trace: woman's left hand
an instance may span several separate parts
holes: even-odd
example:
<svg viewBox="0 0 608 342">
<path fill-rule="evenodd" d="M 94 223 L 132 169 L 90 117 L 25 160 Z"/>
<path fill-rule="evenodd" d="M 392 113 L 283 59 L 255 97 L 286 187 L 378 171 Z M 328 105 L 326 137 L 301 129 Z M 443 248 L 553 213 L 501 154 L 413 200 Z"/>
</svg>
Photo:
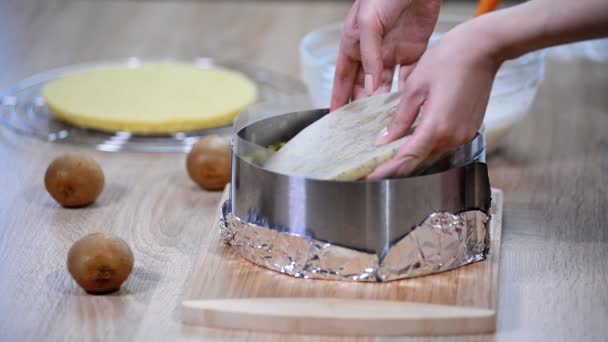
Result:
<svg viewBox="0 0 608 342">
<path fill-rule="evenodd" d="M 474 27 L 464 24 L 449 32 L 435 45 L 425 52 L 404 84 L 400 103 L 394 117 L 386 129 L 379 133 L 377 145 L 393 141 L 405 135 L 420 114 L 421 119 L 413 134 L 398 151 L 392 159 L 379 166 L 367 177 L 372 181 L 393 176 L 406 176 L 416 169 L 421 163 L 435 158 L 469 141 L 475 136 L 483 121 L 493 81 L 502 60 L 494 52 L 494 43 L 490 37 L 484 38 Z"/>
</svg>

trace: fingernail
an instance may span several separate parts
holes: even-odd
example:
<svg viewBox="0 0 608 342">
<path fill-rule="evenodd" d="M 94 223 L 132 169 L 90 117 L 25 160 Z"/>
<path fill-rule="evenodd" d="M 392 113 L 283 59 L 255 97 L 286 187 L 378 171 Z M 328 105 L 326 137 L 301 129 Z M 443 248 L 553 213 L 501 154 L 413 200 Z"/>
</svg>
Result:
<svg viewBox="0 0 608 342">
<path fill-rule="evenodd" d="M 375 144 L 376 146 L 385 144 L 385 143 L 389 142 L 388 135 L 389 135 L 388 128 L 386 127 L 384 127 L 379 133 L 375 142 Z"/>
<path fill-rule="evenodd" d="M 408 159 L 404 160 L 402 165 L 398 168 L 397 173 L 400 176 L 408 177 L 406 176 L 408 176 L 416 169 L 417 165 L 413 163 L 412 164 L 412 159 Z"/>
<path fill-rule="evenodd" d="M 406 156 L 401 160 L 400 165 L 396 172 L 396 174 L 400 176 L 407 177 L 411 175 L 416 171 L 421 164 L 421 160 L 419 157 L 413 156 Z"/>
<path fill-rule="evenodd" d="M 374 181 L 375 180 L 379 180 L 383 178 L 382 169 L 382 165 L 380 165 L 369 174 L 367 175 L 366 180 Z"/>
<path fill-rule="evenodd" d="M 367 175 L 365 179 L 365 180 L 369 181 L 373 181 L 381 179 L 377 176 L 376 172 L 377 173 L 378 172 L 374 171 L 373 172 Z"/>
<path fill-rule="evenodd" d="M 374 89 L 373 80 L 373 76 L 370 74 L 365 74 L 364 79 L 364 87 L 369 96 L 370 95 L 373 93 Z"/>
</svg>

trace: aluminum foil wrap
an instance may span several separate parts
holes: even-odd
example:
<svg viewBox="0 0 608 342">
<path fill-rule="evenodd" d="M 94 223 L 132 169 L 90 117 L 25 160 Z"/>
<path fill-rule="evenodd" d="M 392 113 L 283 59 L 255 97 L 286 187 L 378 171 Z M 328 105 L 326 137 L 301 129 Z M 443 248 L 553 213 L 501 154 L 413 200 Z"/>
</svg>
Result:
<svg viewBox="0 0 608 342">
<path fill-rule="evenodd" d="M 282 232 L 243 221 L 230 212 L 230 202 L 226 201 L 223 206 L 220 224 L 221 234 L 225 242 L 237 250 L 241 256 L 254 263 L 272 270 L 296 277 L 351 281 L 381 282 L 426 275 L 449 270 L 474 262 L 485 259 L 489 244 L 489 233 L 487 227 L 490 217 L 480 210 L 471 210 L 456 214 L 445 212 L 433 212 L 422 222 L 380 255 L 368 253 L 303 236 Z"/>
</svg>

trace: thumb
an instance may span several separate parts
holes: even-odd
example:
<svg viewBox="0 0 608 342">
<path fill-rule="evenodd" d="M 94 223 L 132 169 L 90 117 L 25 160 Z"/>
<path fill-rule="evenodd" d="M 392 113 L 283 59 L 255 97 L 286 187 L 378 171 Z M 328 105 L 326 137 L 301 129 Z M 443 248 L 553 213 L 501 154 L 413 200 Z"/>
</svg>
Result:
<svg viewBox="0 0 608 342">
<path fill-rule="evenodd" d="M 379 87 L 382 79 L 383 61 L 381 51 L 381 47 L 383 36 L 383 28 L 381 23 L 375 15 L 366 15 L 359 19 L 361 60 L 365 76 L 364 83 L 365 89 L 369 96 Z"/>
</svg>

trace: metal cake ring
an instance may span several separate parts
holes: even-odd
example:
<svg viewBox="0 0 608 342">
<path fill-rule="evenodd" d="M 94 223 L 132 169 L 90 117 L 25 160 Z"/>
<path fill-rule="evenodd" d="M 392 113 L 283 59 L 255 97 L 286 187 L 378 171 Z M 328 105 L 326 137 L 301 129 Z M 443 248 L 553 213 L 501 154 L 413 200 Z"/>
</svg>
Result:
<svg viewBox="0 0 608 342">
<path fill-rule="evenodd" d="M 221 225 L 223 238 L 244 257 L 259 265 L 298 277 L 364 281 L 385 281 L 439 272 L 484 259 L 488 243 L 487 225 L 490 210 L 491 192 L 484 156 L 485 146 L 483 134 L 479 134 L 470 142 L 462 146 L 418 176 L 377 181 L 363 181 L 349 182 L 320 180 L 274 173 L 243 158 L 242 145 L 263 145 L 289 138 L 328 111 L 326 109 L 285 114 L 258 121 L 237 131 L 233 143 L 232 182 L 229 201 L 224 205 Z"/>
</svg>

